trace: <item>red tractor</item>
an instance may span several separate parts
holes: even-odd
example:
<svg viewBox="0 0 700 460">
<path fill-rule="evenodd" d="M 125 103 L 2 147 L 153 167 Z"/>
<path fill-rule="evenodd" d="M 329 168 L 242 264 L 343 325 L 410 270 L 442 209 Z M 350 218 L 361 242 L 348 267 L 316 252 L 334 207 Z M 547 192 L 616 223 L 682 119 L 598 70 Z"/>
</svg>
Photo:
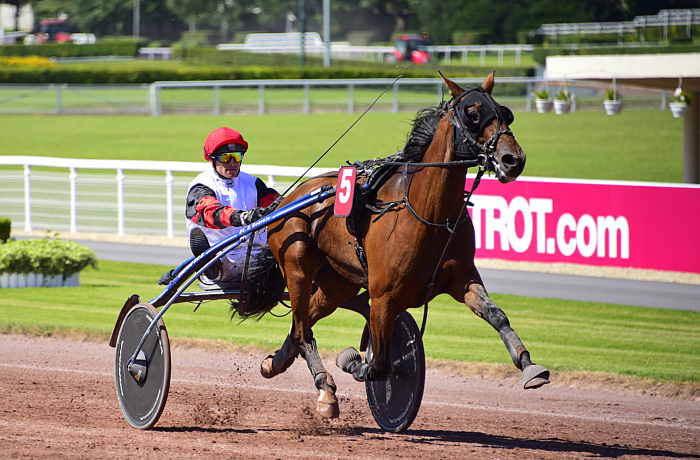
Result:
<svg viewBox="0 0 700 460">
<path fill-rule="evenodd" d="M 44 43 L 52 42 L 59 43 L 72 42 L 69 22 L 68 19 L 60 18 L 50 18 L 40 20 L 40 29 L 38 33 L 25 37 L 25 44 Z"/>
<path fill-rule="evenodd" d="M 428 41 L 426 36 L 422 35 L 401 35 L 396 38 L 395 45 L 395 49 L 393 55 L 396 61 L 407 61 L 421 65 L 429 63 L 431 59 L 430 53 L 428 50 Z"/>
</svg>

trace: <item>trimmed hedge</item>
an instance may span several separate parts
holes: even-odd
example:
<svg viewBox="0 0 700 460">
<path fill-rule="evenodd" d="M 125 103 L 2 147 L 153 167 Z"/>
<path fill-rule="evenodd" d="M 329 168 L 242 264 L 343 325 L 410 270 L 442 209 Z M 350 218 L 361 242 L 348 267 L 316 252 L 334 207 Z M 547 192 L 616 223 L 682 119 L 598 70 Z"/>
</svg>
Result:
<svg viewBox="0 0 700 460">
<path fill-rule="evenodd" d="M 0 245 L 0 272 L 15 273 L 40 273 L 51 276 L 62 274 L 65 279 L 89 266 L 97 269 L 97 258 L 95 253 L 88 248 L 75 242 L 52 239 L 27 239 L 13 241 Z"/>
<path fill-rule="evenodd" d="M 147 84 L 156 81 L 244 80 L 263 79 L 299 79 L 394 78 L 400 73 L 394 66 L 376 67 L 334 66 L 329 68 L 317 67 L 273 67 L 255 66 L 235 67 L 213 66 L 188 66 L 184 65 L 180 68 L 160 68 L 156 65 L 148 67 L 131 68 L 127 65 L 106 67 L 97 65 L 88 67 L 84 66 L 79 67 L 58 65 L 52 68 L 24 68 L 0 67 L 0 83 L 27 84 L 51 84 L 56 83 L 79 84 Z M 469 68 L 443 68 L 443 73 L 447 73 L 450 78 L 469 77 L 483 77 L 493 69 Z M 410 67 L 406 74 L 406 78 L 419 77 L 437 78 L 437 67 Z M 509 72 L 499 68 L 497 75 L 501 77 L 512 75 L 525 76 L 532 75 L 533 69 L 519 69 Z"/>
<path fill-rule="evenodd" d="M 62 58 L 71 57 L 123 56 L 137 56 L 139 48 L 143 46 L 143 43 L 129 40 L 103 40 L 93 44 L 78 45 L 71 43 L 48 43 L 28 46 L 21 44 L 14 45 L 0 46 L 0 56 L 27 56 L 58 57 Z"/>
</svg>

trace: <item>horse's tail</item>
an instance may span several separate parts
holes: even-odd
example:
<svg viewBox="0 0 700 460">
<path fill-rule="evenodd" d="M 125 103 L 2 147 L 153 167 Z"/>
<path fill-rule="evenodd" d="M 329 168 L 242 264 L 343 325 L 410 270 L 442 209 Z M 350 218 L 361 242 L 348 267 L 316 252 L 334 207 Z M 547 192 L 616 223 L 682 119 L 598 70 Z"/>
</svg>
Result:
<svg viewBox="0 0 700 460">
<path fill-rule="evenodd" d="M 274 257 L 268 244 L 258 245 L 260 249 L 251 259 L 250 266 L 245 281 L 244 289 L 239 300 L 231 300 L 230 310 L 232 319 L 238 314 L 242 320 L 253 318 L 258 320 L 271 310 L 280 300 L 286 286 L 281 270 L 277 261 Z"/>
</svg>

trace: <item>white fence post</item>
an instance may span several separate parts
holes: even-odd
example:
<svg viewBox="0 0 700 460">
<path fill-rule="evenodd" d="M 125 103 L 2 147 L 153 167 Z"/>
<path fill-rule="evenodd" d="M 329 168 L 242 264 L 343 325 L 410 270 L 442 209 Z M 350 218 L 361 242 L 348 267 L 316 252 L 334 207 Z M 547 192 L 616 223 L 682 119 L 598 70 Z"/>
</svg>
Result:
<svg viewBox="0 0 700 460">
<path fill-rule="evenodd" d="M 25 232 L 32 232 L 31 209 L 31 166 L 26 164 L 24 166 L 24 184 L 25 206 Z"/>
<path fill-rule="evenodd" d="M 214 115 L 219 117 L 221 113 L 220 108 L 220 86 L 218 85 L 214 85 Z"/>
<path fill-rule="evenodd" d="M 393 113 L 398 113 L 399 109 L 399 86 L 397 83 L 393 88 Z"/>
<path fill-rule="evenodd" d="M 161 115 L 160 96 L 160 88 L 156 83 L 152 83 L 149 87 L 149 103 L 152 117 L 157 117 Z"/>
<path fill-rule="evenodd" d="M 172 172 L 169 170 L 165 170 L 166 176 L 165 180 L 166 186 L 166 210 L 167 214 L 166 218 L 167 226 L 166 233 L 168 238 L 172 238 L 174 235 L 173 208 L 173 184 L 174 180 Z"/>
<path fill-rule="evenodd" d="M 258 110 L 258 114 L 260 115 L 264 115 L 265 111 L 265 85 L 259 85 L 259 91 Z"/>
<path fill-rule="evenodd" d="M 117 168 L 117 177 L 116 175 L 117 183 L 117 221 L 118 235 L 125 235 L 124 224 L 124 181 L 125 177 L 121 168 Z"/>
<path fill-rule="evenodd" d="M 75 167 L 71 167 L 69 175 L 70 193 L 70 233 L 76 233 L 77 231 L 77 172 Z"/>
</svg>

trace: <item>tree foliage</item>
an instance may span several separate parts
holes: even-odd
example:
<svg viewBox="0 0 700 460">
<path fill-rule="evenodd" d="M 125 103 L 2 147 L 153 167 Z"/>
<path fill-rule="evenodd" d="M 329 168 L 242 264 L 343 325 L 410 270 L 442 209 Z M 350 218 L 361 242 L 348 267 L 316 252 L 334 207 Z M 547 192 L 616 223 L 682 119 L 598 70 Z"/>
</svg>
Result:
<svg viewBox="0 0 700 460">
<path fill-rule="evenodd" d="M 405 31 L 430 33 L 434 43 L 451 44 L 456 33 L 478 34 L 480 42 L 501 43 L 517 41 L 518 32 L 536 29 L 542 23 L 573 22 L 600 22 L 625 20 L 641 14 L 655 14 L 661 9 L 700 7 L 700 0 L 663 0 L 652 2 L 635 0 L 436 0 L 331 0 L 331 15 L 332 37 L 334 41 L 345 40 L 349 32 L 366 31 L 373 41 L 388 41 L 393 34 Z M 185 30 L 207 30 L 220 32 L 222 40 L 230 39 L 233 31 L 264 32 L 284 32 L 291 24 L 296 32 L 301 27 L 302 5 L 304 6 L 305 30 L 321 32 L 324 0 L 141 0 L 141 33 L 153 38 L 175 38 Z M 98 35 L 128 35 L 132 33 L 134 0 L 36 0 L 33 4 L 37 18 L 54 17 L 61 12 L 68 13 L 81 32 L 92 32 Z M 14 4 L 21 4 L 25 0 L 4 0 Z"/>
</svg>

